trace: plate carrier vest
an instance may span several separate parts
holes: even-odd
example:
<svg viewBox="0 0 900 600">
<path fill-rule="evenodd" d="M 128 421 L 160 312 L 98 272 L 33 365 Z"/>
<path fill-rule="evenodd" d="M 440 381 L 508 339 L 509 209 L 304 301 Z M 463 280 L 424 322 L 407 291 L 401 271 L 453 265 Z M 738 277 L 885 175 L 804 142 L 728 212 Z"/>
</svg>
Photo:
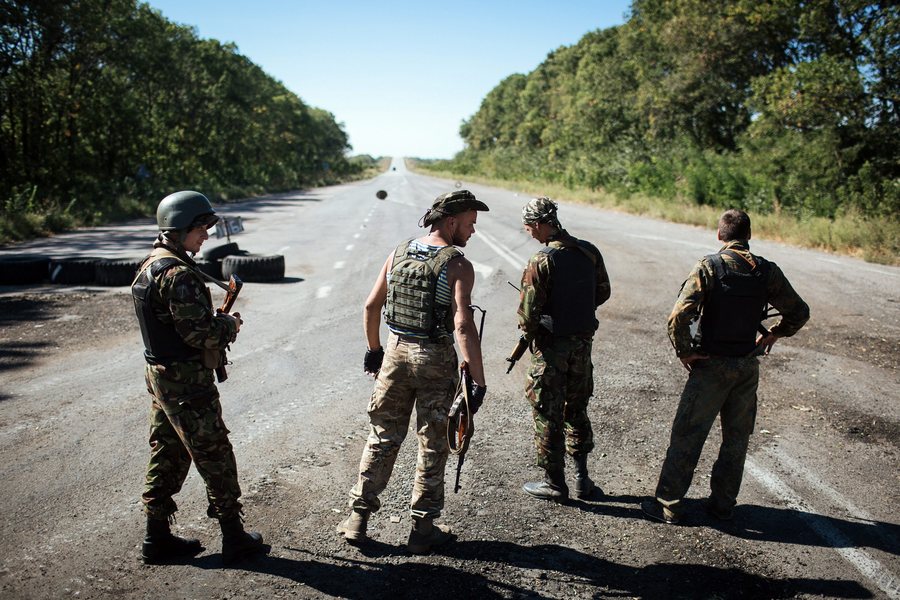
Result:
<svg viewBox="0 0 900 600">
<path fill-rule="evenodd" d="M 155 279 L 167 269 L 176 265 L 191 266 L 167 251 L 159 253 L 160 257 L 154 256 L 155 252 L 148 257 L 132 285 L 132 294 L 137 318 L 139 322 L 145 349 L 144 353 L 146 361 L 150 364 L 158 364 L 167 365 L 174 361 L 200 360 L 201 350 L 187 345 L 175 329 L 174 324 L 162 322 L 154 313 L 153 306 L 163 302 Z"/>
<path fill-rule="evenodd" d="M 547 254 L 551 266 L 552 280 L 551 291 L 542 312 L 551 318 L 553 335 L 593 335 L 599 324 L 595 315 L 596 271 L 595 267 L 597 259 L 586 243 L 580 240 L 574 240 L 573 244 L 554 241 L 540 251 Z"/>
<path fill-rule="evenodd" d="M 751 355 L 756 346 L 756 333 L 767 305 L 767 288 L 769 269 L 768 261 L 754 255 L 757 267 L 753 268 L 734 251 L 724 250 L 748 270 L 730 268 L 719 253 L 706 256 L 714 268 L 716 282 L 702 310 L 700 321 L 700 350 L 712 355 L 736 357 Z"/>
<path fill-rule="evenodd" d="M 410 246 L 412 239 L 396 247 L 388 275 L 388 291 L 384 313 L 385 321 L 393 329 L 434 340 L 451 337 L 454 326 L 450 305 L 443 305 L 436 302 L 436 288 L 440 273 L 448 261 L 458 256 L 463 256 L 462 252 L 453 246 L 447 246 L 431 250 L 420 250 Z"/>
</svg>

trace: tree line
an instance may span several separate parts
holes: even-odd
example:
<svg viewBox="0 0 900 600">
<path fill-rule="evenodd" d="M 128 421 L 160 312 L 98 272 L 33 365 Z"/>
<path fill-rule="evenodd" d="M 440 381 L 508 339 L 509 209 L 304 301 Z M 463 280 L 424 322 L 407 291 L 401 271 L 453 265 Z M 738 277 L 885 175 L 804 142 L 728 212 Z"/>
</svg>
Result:
<svg viewBox="0 0 900 600">
<path fill-rule="evenodd" d="M 0 0 L 0 239 L 23 239 L 44 230 L 57 230 L 73 224 L 92 224 L 123 216 L 152 213 L 159 198 L 175 189 L 198 189 L 215 200 L 267 191 L 290 189 L 354 175 L 375 161 L 348 160 L 345 155 L 349 147 L 347 135 L 330 112 L 310 106 L 240 53 L 235 45 L 197 37 L 195 29 L 172 23 L 151 7 L 136 0 Z"/>
<path fill-rule="evenodd" d="M 487 94 L 477 112 L 462 123 L 460 133 L 467 146 L 451 160 L 429 165 L 436 169 L 508 179 L 552 182 L 571 187 L 603 188 L 622 195 L 641 193 L 719 207 L 739 207 L 757 212 L 834 218 L 846 214 L 897 221 L 900 210 L 900 113 L 900 7 L 896 3 L 853 0 L 634 0 L 625 24 L 588 33 L 575 45 L 556 49 L 531 73 L 510 75 Z"/>
</svg>

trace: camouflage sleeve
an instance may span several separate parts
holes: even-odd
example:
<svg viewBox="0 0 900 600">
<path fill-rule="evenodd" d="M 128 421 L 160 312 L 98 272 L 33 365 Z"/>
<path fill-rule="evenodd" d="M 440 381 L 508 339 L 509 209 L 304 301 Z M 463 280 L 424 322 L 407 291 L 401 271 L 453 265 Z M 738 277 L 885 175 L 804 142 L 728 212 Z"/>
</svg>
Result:
<svg viewBox="0 0 900 600">
<path fill-rule="evenodd" d="M 782 317 L 769 331 L 780 337 L 789 337 L 795 334 L 808 321 L 810 314 L 809 307 L 795 291 L 779 267 L 772 262 L 768 288 L 769 303 L 781 313 Z"/>
<path fill-rule="evenodd" d="M 691 324 L 698 319 L 707 294 L 710 289 L 710 285 L 713 275 L 709 266 L 702 259 L 697 264 L 683 284 L 678 298 L 668 320 L 668 334 L 678 357 L 688 356 L 694 351 L 690 329 Z"/>
<path fill-rule="evenodd" d="M 523 273 L 521 282 L 520 301 L 518 312 L 519 327 L 528 338 L 532 339 L 540 328 L 540 319 L 543 308 L 548 299 L 550 279 L 549 259 L 546 253 L 539 252 L 531 258 Z"/>
<path fill-rule="evenodd" d="M 596 252 L 597 259 L 596 266 L 596 280 L 595 305 L 600 306 L 610 298 L 611 292 L 610 280 L 602 257 L 598 249 Z"/>
<path fill-rule="evenodd" d="M 216 350 L 223 349 L 233 340 L 236 334 L 236 327 L 230 319 L 215 316 L 208 289 L 188 268 L 179 266 L 168 270 L 161 276 L 160 285 L 161 296 L 166 301 L 177 332 L 188 345 L 200 349 Z"/>
</svg>

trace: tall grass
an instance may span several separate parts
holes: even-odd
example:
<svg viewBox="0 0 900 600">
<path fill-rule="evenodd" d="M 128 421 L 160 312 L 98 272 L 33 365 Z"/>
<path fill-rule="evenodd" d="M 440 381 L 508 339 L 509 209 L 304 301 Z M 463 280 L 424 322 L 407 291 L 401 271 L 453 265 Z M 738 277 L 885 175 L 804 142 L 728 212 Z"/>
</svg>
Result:
<svg viewBox="0 0 900 600">
<path fill-rule="evenodd" d="M 900 218 L 866 218 L 854 213 L 843 214 L 832 219 L 821 217 L 799 218 L 790 214 L 771 212 L 751 214 L 754 237 L 861 258 L 870 262 L 891 265 L 900 265 Z M 622 195 L 581 187 L 570 188 L 561 184 L 536 182 L 525 180 L 510 180 L 466 175 L 465 180 L 481 184 L 514 189 L 525 193 L 596 205 L 602 208 L 714 229 L 722 209 L 683 200 L 668 200 L 643 194 Z M 433 176 L 459 180 L 461 175 L 446 171 L 435 171 L 423 169 L 413 161 L 409 161 L 411 169 L 421 171 Z"/>
</svg>

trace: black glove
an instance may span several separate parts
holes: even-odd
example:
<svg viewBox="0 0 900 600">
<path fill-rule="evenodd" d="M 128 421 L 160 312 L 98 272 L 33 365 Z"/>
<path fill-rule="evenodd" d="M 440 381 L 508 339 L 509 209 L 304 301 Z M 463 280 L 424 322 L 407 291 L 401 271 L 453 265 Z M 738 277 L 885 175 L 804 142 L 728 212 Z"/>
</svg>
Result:
<svg viewBox="0 0 900 600">
<path fill-rule="evenodd" d="M 381 368 L 384 356 L 384 351 L 382 347 L 375 350 L 367 350 L 364 359 L 364 371 L 368 373 L 376 374 Z"/>
<path fill-rule="evenodd" d="M 482 405 L 486 394 L 486 386 L 480 386 L 470 381 L 469 390 L 469 408 L 472 414 L 474 415 Z"/>
</svg>

